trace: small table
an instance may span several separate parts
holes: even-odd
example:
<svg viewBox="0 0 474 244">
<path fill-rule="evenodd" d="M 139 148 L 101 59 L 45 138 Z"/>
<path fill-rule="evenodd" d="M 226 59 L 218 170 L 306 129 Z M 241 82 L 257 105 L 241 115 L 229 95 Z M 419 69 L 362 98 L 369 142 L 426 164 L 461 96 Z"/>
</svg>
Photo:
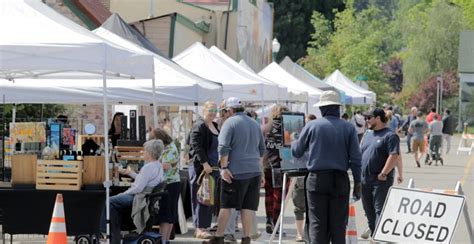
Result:
<svg viewBox="0 0 474 244">
<path fill-rule="evenodd" d="M 101 190 L 71 191 L 40 190 L 30 189 L 22 189 L 0 188 L 0 210 L 4 213 L 1 220 L 3 227 L 3 233 L 13 234 L 48 234 L 57 192 L 63 194 L 66 223 L 67 236 L 75 236 L 85 234 L 96 234 L 100 233 L 99 227 L 101 214 L 105 204 L 105 191 Z"/>
</svg>

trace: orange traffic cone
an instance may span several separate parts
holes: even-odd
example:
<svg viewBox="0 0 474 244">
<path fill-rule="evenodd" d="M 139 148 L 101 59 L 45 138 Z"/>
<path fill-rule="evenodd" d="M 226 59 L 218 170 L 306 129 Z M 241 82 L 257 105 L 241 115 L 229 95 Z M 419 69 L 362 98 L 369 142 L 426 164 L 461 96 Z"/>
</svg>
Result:
<svg viewBox="0 0 474 244">
<path fill-rule="evenodd" d="M 67 244 L 67 239 L 65 219 L 63 200 L 62 194 L 57 194 L 53 213 L 50 227 L 48 235 L 47 244 Z"/>
<path fill-rule="evenodd" d="M 357 244 L 357 232 L 355 214 L 355 206 L 352 204 L 350 204 L 349 209 L 349 215 L 348 224 L 346 232 L 346 244 Z"/>
</svg>

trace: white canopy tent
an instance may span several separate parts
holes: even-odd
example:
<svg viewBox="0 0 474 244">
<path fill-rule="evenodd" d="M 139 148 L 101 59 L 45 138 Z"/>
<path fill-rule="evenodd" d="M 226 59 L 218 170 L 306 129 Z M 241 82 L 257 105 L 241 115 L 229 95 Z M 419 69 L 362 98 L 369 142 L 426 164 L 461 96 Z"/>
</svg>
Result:
<svg viewBox="0 0 474 244">
<path fill-rule="evenodd" d="M 207 80 L 192 73 L 173 62 L 119 36 L 103 28 L 99 28 L 93 31 L 94 33 L 111 42 L 130 51 L 141 53 L 153 54 L 155 75 L 156 90 L 162 94 L 174 96 L 170 101 L 169 98 L 163 99 L 158 98 L 157 102 L 161 104 L 192 105 L 201 104 L 209 100 L 219 103 L 222 99 L 222 84 Z M 144 87 L 139 87 L 142 89 L 147 89 Z"/>
<path fill-rule="evenodd" d="M 255 72 L 242 58 L 239 62 L 239 65 L 247 70 L 251 72 L 252 72 L 256 73 Z"/>
<path fill-rule="evenodd" d="M 254 102 L 261 101 L 277 101 L 278 86 L 273 84 L 264 83 L 261 81 L 256 79 L 245 72 L 232 66 L 211 52 L 204 46 L 200 43 L 195 43 L 172 59 L 186 69 L 204 78 L 222 83 L 223 87 L 223 94 L 225 98 L 233 96 L 237 97 L 244 101 L 250 101 Z"/>
<path fill-rule="evenodd" d="M 215 45 L 208 49 L 214 54 L 223 60 L 223 62 L 227 62 L 228 64 L 252 77 L 254 80 L 262 82 L 263 84 L 267 84 L 278 87 L 277 93 L 276 94 L 272 94 L 270 93 L 274 90 L 266 91 L 265 92 L 264 98 L 267 102 L 268 100 L 279 101 L 283 101 L 287 100 L 288 94 L 287 88 L 279 85 L 275 83 L 260 76 L 253 71 L 249 70 L 248 69 L 243 67 L 238 63 L 228 56 L 218 48 Z M 271 99 L 276 97 L 276 100 Z"/>
<path fill-rule="evenodd" d="M 306 109 L 308 113 L 315 113 L 318 115 L 320 114 L 319 109 L 313 107 L 312 105 L 318 102 L 322 91 L 303 82 L 298 79 L 287 72 L 276 63 L 274 61 L 257 74 L 268 79 L 282 86 L 287 87 L 290 94 L 288 101 L 296 102 L 300 102 L 307 103 Z M 304 99 L 306 95 L 306 100 Z"/>
<path fill-rule="evenodd" d="M 102 76 L 103 83 L 104 129 L 104 137 L 108 130 L 107 97 L 107 77 L 113 76 L 118 77 L 152 79 L 154 74 L 152 56 L 133 53 L 109 43 L 54 11 L 39 0 L 1 0 L 0 5 L 0 29 L 2 33 L 0 40 L 0 79 L 5 79 L 12 82 L 24 78 L 33 78 L 40 82 L 46 82 L 57 74 L 63 78 L 77 78 L 82 77 L 81 73 L 87 74 L 83 78 L 89 78 L 91 74 L 97 74 Z M 106 218 L 109 219 L 109 192 L 110 182 L 107 170 L 105 183 L 106 191 Z M 108 169 L 108 143 L 105 143 L 105 158 L 104 163 Z M 108 223 L 106 233 L 110 233 Z"/>
<path fill-rule="evenodd" d="M 340 90 L 344 91 L 347 95 L 352 97 L 352 104 L 370 104 L 376 102 L 376 94 L 373 92 L 365 89 L 355 84 L 348 78 L 338 70 L 335 70 L 331 75 L 327 77 L 324 81 L 328 84 L 335 87 Z"/>
<path fill-rule="evenodd" d="M 0 97 L 5 98 L 5 103 L 10 104 L 32 103 L 73 104 L 103 104 L 103 85 L 101 81 L 95 80 L 74 80 L 56 79 L 48 80 L 26 79 L 18 79 L 13 82 L 6 80 L 0 80 Z M 152 98 L 153 94 L 150 80 L 139 79 L 134 81 L 126 80 L 108 80 L 107 91 L 107 99 L 110 104 L 126 104 L 147 105 L 152 103 Z M 185 94 L 161 92 L 156 90 L 156 102 L 165 105 L 188 104 L 194 104 L 195 100 Z"/>
</svg>

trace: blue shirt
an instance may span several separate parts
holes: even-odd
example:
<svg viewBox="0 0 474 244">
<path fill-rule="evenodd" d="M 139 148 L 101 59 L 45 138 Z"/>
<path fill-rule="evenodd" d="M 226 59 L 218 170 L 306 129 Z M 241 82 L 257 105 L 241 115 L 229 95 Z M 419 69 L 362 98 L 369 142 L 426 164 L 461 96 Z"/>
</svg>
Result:
<svg viewBox="0 0 474 244">
<path fill-rule="evenodd" d="M 365 135 L 361 145 L 362 157 L 362 182 L 372 182 L 376 180 L 378 175 L 382 170 L 385 165 L 387 160 L 390 155 L 394 154 L 399 155 L 400 147 L 400 140 L 397 134 L 392 131 L 388 128 L 384 128 L 377 131 L 368 131 Z M 393 178 L 394 169 L 388 175 Z"/>
<path fill-rule="evenodd" d="M 358 183 L 361 179 L 361 154 L 356 130 L 352 124 L 346 121 L 342 120 L 335 116 L 325 116 L 325 117 L 311 121 L 304 127 L 298 139 L 292 143 L 292 153 L 295 158 L 301 158 L 307 150 L 309 158 L 307 164 L 308 171 L 336 170 L 347 171 L 350 167 L 353 175 L 354 182 Z"/>
</svg>

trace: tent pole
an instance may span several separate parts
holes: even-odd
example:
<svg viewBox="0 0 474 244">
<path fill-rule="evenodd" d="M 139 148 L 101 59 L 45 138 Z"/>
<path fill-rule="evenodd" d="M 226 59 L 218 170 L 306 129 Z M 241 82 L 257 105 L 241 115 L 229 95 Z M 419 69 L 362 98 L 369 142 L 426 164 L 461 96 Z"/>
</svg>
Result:
<svg viewBox="0 0 474 244">
<path fill-rule="evenodd" d="M 12 111 L 12 123 L 15 124 L 16 122 L 16 104 L 13 104 Z"/>
<path fill-rule="evenodd" d="M 153 99 L 153 120 L 154 128 L 158 128 L 158 119 L 157 115 L 156 92 L 155 76 L 153 76 L 152 81 Z"/>
<path fill-rule="evenodd" d="M 264 86 L 263 82 L 261 86 L 262 92 L 261 99 L 262 113 L 263 115 L 264 103 Z M 261 120 L 261 124 L 262 126 L 264 125 L 264 121 L 263 116 Z"/>
<path fill-rule="evenodd" d="M 103 112 L 104 130 L 103 132 L 105 140 L 104 144 L 105 150 L 104 154 L 105 174 L 105 180 L 104 185 L 106 189 L 106 227 L 107 239 L 107 243 L 110 243 L 110 205 L 110 199 L 109 194 L 110 189 L 109 170 L 108 162 L 109 154 L 108 131 L 108 122 L 107 89 L 106 72 L 104 69 L 102 74 L 103 82 Z"/>
</svg>

